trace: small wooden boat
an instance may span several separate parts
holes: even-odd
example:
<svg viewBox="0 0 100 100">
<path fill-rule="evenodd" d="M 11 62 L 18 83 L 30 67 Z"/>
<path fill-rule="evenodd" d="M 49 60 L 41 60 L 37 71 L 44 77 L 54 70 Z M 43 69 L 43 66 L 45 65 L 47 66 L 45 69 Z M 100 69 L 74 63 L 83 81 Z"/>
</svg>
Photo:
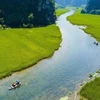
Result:
<svg viewBox="0 0 100 100">
<path fill-rule="evenodd" d="M 99 43 L 98 42 L 94 42 L 95 45 L 99 45 Z"/>
<path fill-rule="evenodd" d="M 18 83 L 20 84 L 15 84 L 15 86 L 11 85 L 9 88 L 9 90 L 12 90 L 17 88 L 21 86 L 21 82 Z"/>
</svg>

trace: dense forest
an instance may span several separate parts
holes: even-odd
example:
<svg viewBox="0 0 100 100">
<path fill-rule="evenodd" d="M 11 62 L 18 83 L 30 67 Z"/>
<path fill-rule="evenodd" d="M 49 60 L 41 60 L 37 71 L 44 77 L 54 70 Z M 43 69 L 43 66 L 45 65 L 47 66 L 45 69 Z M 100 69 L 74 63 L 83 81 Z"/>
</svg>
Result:
<svg viewBox="0 0 100 100">
<path fill-rule="evenodd" d="M 28 27 L 43 26 L 54 23 L 56 18 L 55 14 L 55 10 L 54 6 L 55 6 L 54 0 L 0 0 L 0 27 Z"/>
<path fill-rule="evenodd" d="M 72 5 L 73 6 L 78 6 L 85 5 L 87 2 L 87 0 L 55 0 L 56 2 L 62 6 Z"/>
<path fill-rule="evenodd" d="M 81 11 L 83 13 L 98 14 L 100 14 L 100 0 L 89 0 L 87 5 L 86 8 Z"/>
</svg>

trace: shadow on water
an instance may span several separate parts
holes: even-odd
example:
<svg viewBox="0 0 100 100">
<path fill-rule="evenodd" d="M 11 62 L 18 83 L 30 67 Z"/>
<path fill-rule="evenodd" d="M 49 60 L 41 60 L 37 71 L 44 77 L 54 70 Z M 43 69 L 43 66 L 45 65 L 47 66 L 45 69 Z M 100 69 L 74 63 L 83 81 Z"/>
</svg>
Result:
<svg viewBox="0 0 100 100">
<path fill-rule="evenodd" d="M 66 96 L 67 93 L 71 91 L 72 92 L 74 92 L 80 82 L 84 79 L 88 77 L 89 73 L 93 72 L 100 68 L 100 46 L 98 46 L 94 45 L 94 41 L 96 41 L 96 40 L 85 33 L 77 26 L 72 25 L 69 21 L 66 21 L 66 16 L 72 15 L 74 12 L 75 11 L 71 11 L 68 13 L 64 14 L 58 18 L 57 25 L 60 29 L 62 34 L 63 42 L 62 40 L 61 46 L 58 51 L 56 51 L 52 57 L 41 61 L 33 67 L 30 68 L 20 72 L 16 73 L 11 76 L 0 81 L 0 100 L 59 100 L 61 97 Z M 18 79 L 22 81 L 22 86 L 19 88 L 12 91 L 9 91 L 8 88 L 12 82 L 13 82 L 17 79 Z"/>
</svg>

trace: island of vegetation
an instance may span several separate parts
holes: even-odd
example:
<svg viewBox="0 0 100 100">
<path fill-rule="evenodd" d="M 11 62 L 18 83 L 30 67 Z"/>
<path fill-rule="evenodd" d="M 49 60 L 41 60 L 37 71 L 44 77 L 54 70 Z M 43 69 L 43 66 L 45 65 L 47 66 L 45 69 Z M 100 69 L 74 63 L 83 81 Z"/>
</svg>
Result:
<svg viewBox="0 0 100 100">
<path fill-rule="evenodd" d="M 86 84 L 82 86 L 81 90 L 79 91 L 80 99 L 81 100 L 100 100 L 100 77 L 95 77 L 94 80 L 91 81 L 86 83 Z"/>
<path fill-rule="evenodd" d="M 99 24 L 100 20 L 100 0 L 89 0 L 87 6 L 86 5 L 85 9 L 79 10 L 76 11 L 74 15 L 68 17 L 68 20 L 72 23 L 77 25 L 81 25 L 86 26 L 86 29 L 83 29 L 85 32 L 90 34 L 94 37 L 99 41 L 100 41 L 100 22 Z M 79 99 L 82 100 L 100 100 L 100 77 L 96 77 L 98 78 L 93 78 L 95 79 L 85 84 L 81 89 L 79 93 L 82 98 Z"/>
<path fill-rule="evenodd" d="M 42 59 L 49 57 L 54 53 L 54 51 L 58 49 L 62 40 L 61 38 L 61 34 L 59 28 L 55 25 L 56 17 L 55 9 L 55 5 L 53 0 L 9 0 L 11 1 L 4 0 L 0 0 L 0 78 L 2 78 L 12 74 L 12 73 L 26 68 L 31 66 L 35 64 Z"/>
<path fill-rule="evenodd" d="M 86 29 L 83 29 L 85 32 L 90 34 L 98 40 L 100 41 L 100 30 L 99 32 L 100 26 L 100 22 L 99 24 L 100 20 L 100 15 L 87 13 L 85 14 L 81 13 L 81 9 L 80 9 L 76 11 L 73 15 L 68 17 L 68 20 L 73 24 L 77 25 L 81 25 L 86 26 Z M 96 0 L 91 0 L 88 2 L 93 1 L 94 1 L 98 3 L 99 5 L 100 3 L 100 1 L 99 0 L 95 1 Z M 88 6 L 85 7 L 88 8 Z M 95 4 L 94 2 L 93 4 Z"/>
</svg>

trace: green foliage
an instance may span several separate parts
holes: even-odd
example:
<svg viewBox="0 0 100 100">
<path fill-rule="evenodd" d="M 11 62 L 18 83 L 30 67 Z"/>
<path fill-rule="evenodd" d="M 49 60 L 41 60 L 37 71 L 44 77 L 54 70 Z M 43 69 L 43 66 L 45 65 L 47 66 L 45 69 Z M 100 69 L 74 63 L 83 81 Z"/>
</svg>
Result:
<svg viewBox="0 0 100 100">
<path fill-rule="evenodd" d="M 25 28 L 32 28 L 33 26 L 34 25 L 29 23 L 27 24 L 23 24 L 22 27 Z"/>
<path fill-rule="evenodd" d="M 33 20 L 34 17 L 32 12 L 28 17 L 29 20 Z"/>
<path fill-rule="evenodd" d="M 91 74 L 90 73 L 89 78 L 92 78 L 93 76 L 93 74 Z"/>
<path fill-rule="evenodd" d="M 3 24 L 4 24 L 4 18 L 0 18 L 0 23 Z"/>
<path fill-rule="evenodd" d="M 58 49 L 59 45 L 61 41 L 61 35 L 59 29 L 56 25 L 49 25 L 51 26 L 37 28 L 25 29 L 19 28 L 21 29 L 12 29 L 0 30 L 0 78 L 4 77 L 5 76 L 9 75 L 14 72 L 28 67 L 36 63 L 40 60 L 47 57 L 51 56 L 56 49 Z"/>
<path fill-rule="evenodd" d="M 4 28 L 3 27 L 0 23 L 0 30 Z"/>
<path fill-rule="evenodd" d="M 57 9 L 61 8 L 60 4 L 56 3 L 55 4 L 55 9 Z"/>
<path fill-rule="evenodd" d="M 80 11 L 83 13 L 85 13 L 96 14 L 100 14 L 100 0 L 89 0 L 87 6 L 86 5 L 85 10 Z"/>
<path fill-rule="evenodd" d="M 87 13 L 86 9 L 82 9 L 81 12 L 82 13 L 84 14 Z"/>
<path fill-rule="evenodd" d="M 100 73 L 100 68 L 99 70 L 95 73 Z"/>
<path fill-rule="evenodd" d="M 100 100 L 100 78 L 96 78 L 96 79 L 90 82 L 83 86 L 81 90 L 80 91 L 80 95 L 86 98 L 88 99 L 86 100 Z"/>
<path fill-rule="evenodd" d="M 82 98 L 78 99 L 81 100 L 85 100 Z"/>
<path fill-rule="evenodd" d="M 55 23 L 56 18 L 55 13 L 55 9 L 54 0 L 7 0 L 9 1 L 5 0 L 0 0 L 0 24 L 3 24 L 9 27 L 22 27 L 23 25 L 24 24 L 28 26 L 29 27 L 31 26 L 32 28 L 32 24 L 34 26 L 44 26 L 46 25 Z"/>
<path fill-rule="evenodd" d="M 68 17 L 68 21 L 69 19 L 71 23 L 79 25 L 87 26 L 87 28 L 83 30 L 86 32 L 90 34 L 94 37 L 99 41 L 100 41 L 100 29 L 99 31 L 100 27 L 100 22 L 99 24 L 100 20 L 100 15 L 84 14 L 82 14 L 81 15 L 80 10 L 77 10 L 75 14 L 73 15 Z"/>
<path fill-rule="evenodd" d="M 0 24 L 0 30 L 7 28 L 6 27 L 6 25 L 4 25 Z"/>
</svg>

